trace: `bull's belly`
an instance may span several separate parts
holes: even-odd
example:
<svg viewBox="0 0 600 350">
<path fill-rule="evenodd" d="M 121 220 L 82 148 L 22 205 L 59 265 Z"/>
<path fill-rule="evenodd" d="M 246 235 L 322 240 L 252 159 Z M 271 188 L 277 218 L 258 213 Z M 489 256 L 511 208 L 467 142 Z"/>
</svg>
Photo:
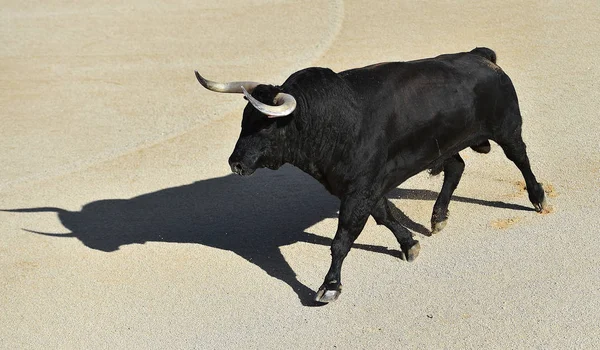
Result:
<svg viewBox="0 0 600 350">
<path fill-rule="evenodd" d="M 417 174 L 428 170 L 435 174 L 440 172 L 445 161 L 464 149 L 481 143 L 488 139 L 487 136 L 483 135 L 475 135 L 458 141 L 452 145 L 444 147 L 438 144 L 433 147 L 425 147 L 416 151 L 412 150 L 401 152 L 387 162 L 382 175 L 382 188 L 385 194 L 395 188 L 411 177 Z"/>
</svg>

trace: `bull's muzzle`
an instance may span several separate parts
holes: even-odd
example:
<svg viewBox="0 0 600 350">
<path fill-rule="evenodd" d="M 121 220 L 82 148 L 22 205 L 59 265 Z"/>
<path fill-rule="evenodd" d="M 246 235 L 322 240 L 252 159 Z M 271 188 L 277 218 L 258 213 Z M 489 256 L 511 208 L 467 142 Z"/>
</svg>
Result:
<svg viewBox="0 0 600 350">
<path fill-rule="evenodd" d="M 230 158 L 229 162 L 232 172 L 241 176 L 248 176 L 253 174 L 255 170 L 252 168 L 246 165 L 240 161 L 232 161 Z"/>
</svg>

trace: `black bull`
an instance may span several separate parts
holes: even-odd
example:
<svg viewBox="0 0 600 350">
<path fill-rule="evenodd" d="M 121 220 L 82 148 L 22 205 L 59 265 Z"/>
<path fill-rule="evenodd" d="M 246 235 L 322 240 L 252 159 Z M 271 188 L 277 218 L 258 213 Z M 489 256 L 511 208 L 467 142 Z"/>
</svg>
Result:
<svg viewBox="0 0 600 350">
<path fill-rule="evenodd" d="M 336 73 L 326 68 L 308 68 L 292 74 L 282 86 L 246 84 L 253 92 L 245 95 L 250 102 L 244 110 L 241 134 L 229 161 L 233 172 L 247 176 L 262 166 L 275 169 L 286 163 L 296 166 L 322 183 L 327 190 L 341 200 L 337 232 L 331 245 L 332 262 L 323 284 L 318 291 L 316 301 L 327 302 L 335 300 L 341 291 L 341 269 L 343 261 L 370 216 L 393 232 L 406 259 L 410 261 L 417 257 L 420 247 L 410 231 L 392 215 L 392 204 L 384 196 L 411 176 L 428 169 L 434 173 L 444 172 L 443 187 L 435 203 L 431 220 L 433 233 L 440 231 L 446 223 L 450 199 L 462 175 L 464 163 L 458 152 L 468 147 L 484 153 L 489 151 L 489 140 L 495 141 L 523 173 L 531 202 L 538 211 L 544 210 L 545 202 L 544 191 L 532 172 L 521 135 L 522 120 L 515 90 L 509 77 L 495 64 L 496 56 L 492 49 L 476 48 L 470 52 L 444 55 L 435 58 L 406 62 L 383 63 Z M 282 96 L 293 96 L 295 109 L 288 110 L 288 115 L 271 115 L 262 108 L 283 101 Z M 200 83 L 208 88 L 206 80 L 197 74 Z"/>
<path fill-rule="evenodd" d="M 231 169 L 238 174 L 250 174 L 260 167 L 277 168 L 286 162 L 294 165 L 315 178 L 340 200 L 338 228 L 331 245 L 332 263 L 315 299 L 324 302 L 335 300 L 341 291 L 341 268 L 343 260 L 363 228 L 369 215 L 393 232 L 401 247 L 400 257 L 413 261 L 420 250 L 409 229 L 426 234 L 425 228 L 404 216 L 385 196 L 390 194 L 403 198 L 436 198 L 432 193 L 420 194 L 394 189 L 411 176 L 428 169 L 434 173 L 444 172 L 444 183 L 435 203 L 431 220 L 433 233 L 439 232 L 446 223 L 450 199 L 462 175 L 464 164 L 458 152 L 468 146 L 483 154 L 489 151 L 489 140 L 495 141 L 523 173 L 531 202 L 539 212 L 545 207 L 544 191 L 531 171 L 521 134 L 521 120 L 516 93 L 510 79 L 495 63 L 495 54 L 490 49 L 480 48 L 468 52 L 403 63 L 386 63 L 335 73 L 328 69 L 310 68 L 294 73 L 282 86 L 256 85 L 251 95 L 263 103 L 271 103 L 280 91 L 294 96 L 298 107 L 290 115 L 276 118 L 265 117 L 249 103 L 244 111 L 241 134 L 230 160 Z M 279 247 L 299 241 L 329 244 L 329 240 L 299 233 L 321 219 L 335 215 L 336 203 L 319 194 L 315 188 L 287 169 L 274 174 L 262 174 L 251 181 L 237 182 L 229 176 L 165 190 L 127 200 L 109 200 L 90 203 L 79 213 L 57 208 L 16 209 L 15 212 L 58 211 L 62 223 L 73 233 L 59 236 L 78 238 L 90 248 L 112 252 L 125 244 L 159 241 L 199 243 L 232 251 L 259 266 L 271 275 L 284 281 L 295 289 L 305 304 L 310 291 L 298 281 L 279 251 Z M 519 206 L 458 197 L 454 200 L 521 210 Z M 397 254 L 384 248 L 358 245 L 359 248 Z M 288 199 L 272 195 L 284 191 L 291 193 Z M 254 220 L 262 212 L 273 220 Z M 270 192 L 274 185 L 280 190 Z"/>
</svg>

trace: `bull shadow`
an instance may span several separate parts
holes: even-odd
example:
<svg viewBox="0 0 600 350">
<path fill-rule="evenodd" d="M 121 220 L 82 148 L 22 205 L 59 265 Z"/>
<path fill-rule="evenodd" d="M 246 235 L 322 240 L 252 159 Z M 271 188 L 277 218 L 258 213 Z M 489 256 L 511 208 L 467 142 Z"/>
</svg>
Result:
<svg viewBox="0 0 600 350">
<path fill-rule="evenodd" d="M 280 248 L 297 242 L 305 242 L 327 246 L 331 245 L 331 239 L 306 232 L 307 228 L 327 218 L 337 218 L 339 201 L 324 190 L 322 186 L 307 175 L 289 165 L 277 171 L 264 170 L 249 178 L 240 178 L 236 174 L 199 181 L 186 185 L 164 189 L 129 199 L 111 199 L 94 201 L 85 205 L 81 211 L 69 211 L 53 207 L 6 210 L 14 212 L 56 212 L 63 226 L 72 232 L 68 234 L 57 234 L 27 231 L 48 236 L 78 238 L 86 247 L 105 252 L 114 252 L 124 245 L 154 241 L 159 242 L 196 243 L 233 252 L 264 270 L 267 274 L 286 283 L 296 292 L 303 305 L 313 305 L 314 291 L 297 280 L 295 273 L 282 255 Z M 390 197 L 436 200 L 437 192 L 425 190 L 398 190 L 392 192 Z M 377 246 L 355 244 L 354 248 L 401 257 L 400 250 Z M 427 236 L 430 231 L 399 212 L 401 223 L 410 229 Z M 454 199 L 478 204 L 530 210 L 529 208 L 498 202 L 489 202 L 467 198 Z"/>
</svg>

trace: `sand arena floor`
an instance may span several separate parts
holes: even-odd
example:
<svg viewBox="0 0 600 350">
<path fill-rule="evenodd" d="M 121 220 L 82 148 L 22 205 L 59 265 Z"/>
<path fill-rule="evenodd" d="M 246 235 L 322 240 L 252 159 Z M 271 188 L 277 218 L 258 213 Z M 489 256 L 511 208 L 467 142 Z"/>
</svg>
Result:
<svg viewBox="0 0 600 350">
<path fill-rule="evenodd" d="M 298 2 L 269 0 L 205 2 L 148 2 L 46 1 L 37 3 L 3 0 L 0 13 L 0 209 L 30 209 L 19 212 L 0 212 L 0 348 L 11 349 L 157 349 L 401 348 L 598 348 L 600 344 L 600 199 L 600 95 L 598 57 L 600 46 L 600 3 L 596 1 L 462 1 L 328 1 Z M 194 68 L 214 80 L 254 80 L 278 84 L 295 71 L 308 66 L 327 66 L 337 71 L 383 61 L 408 60 L 468 50 L 485 45 L 497 51 L 499 65 L 511 76 L 519 95 L 524 121 L 524 136 L 534 171 L 546 186 L 553 211 L 545 216 L 532 211 L 518 171 L 495 144 L 488 156 L 462 151 L 467 167 L 450 207 L 451 217 L 444 232 L 431 238 L 423 234 L 442 178 L 417 175 L 392 194 L 393 201 L 408 217 L 423 248 L 417 261 L 409 265 L 395 257 L 398 247 L 391 233 L 370 220 L 344 265 L 344 292 L 338 302 L 319 308 L 305 306 L 325 274 L 330 261 L 328 245 L 335 231 L 338 203 L 316 181 L 290 166 L 276 172 L 265 170 L 246 180 L 230 174 L 227 159 L 237 139 L 244 101 L 240 96 L 206 92 L 193 77 Z"/>
</svg>

